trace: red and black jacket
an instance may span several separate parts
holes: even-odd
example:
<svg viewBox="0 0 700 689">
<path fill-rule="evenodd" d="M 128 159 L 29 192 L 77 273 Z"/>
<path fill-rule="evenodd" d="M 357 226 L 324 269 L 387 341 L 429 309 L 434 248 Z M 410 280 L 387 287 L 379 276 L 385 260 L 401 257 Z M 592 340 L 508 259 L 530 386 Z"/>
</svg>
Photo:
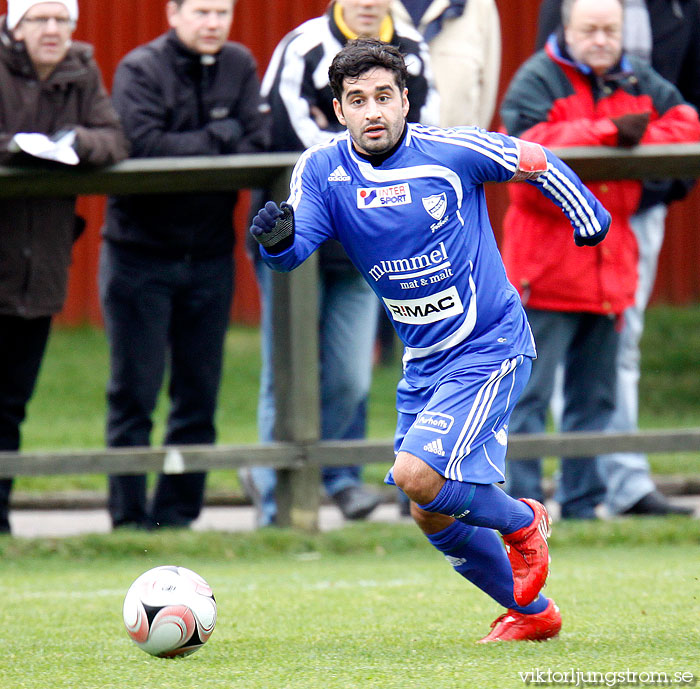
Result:
<svg viewBox="0 0 700 689">
<path fill-rule="evenodd" d="M 544 49 L 529 59 L 516 74 L 505 96 L 501 109 L 501 117 L 509 134 L 550 147 L 589 146 L 617 146 L 618 131 L 611 118 L 632 112 L 650 112 L 650 122 L 640 144 L 700 141 L 700 122 L 696 111 L 684 101 L 677 89 L 641 60 L 626 56 L 604 76 L 596 76 L 587 66 L 575 63 L 553 36 Z M 636 286 L 637 245 L 628 220 L 638 210 L 643 186 L 638 180 L 592 182 L 587 185 L 612 214 L 612 225 L 606 241 L 595 247 L 578 248 L 574 245 L 566 220 L 558 210 L 522 183 L 510 187 L 511 204 L 504 222 L 503 254 L 509 277 L 529 307 L 550 310 L 619 314 L 632 303 Z"/>
</svg>

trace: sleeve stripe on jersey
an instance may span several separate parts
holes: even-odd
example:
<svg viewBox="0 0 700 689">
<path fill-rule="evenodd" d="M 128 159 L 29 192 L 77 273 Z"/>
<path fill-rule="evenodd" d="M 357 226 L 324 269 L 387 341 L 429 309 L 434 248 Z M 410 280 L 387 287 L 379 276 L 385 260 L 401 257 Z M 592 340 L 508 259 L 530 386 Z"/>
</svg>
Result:
<svg viewBox="0 0 700 689">
<path fill-rule="evenodd" d="M 321 149 L 332 146 L 335 146 L 338 142 L 347 138 L 346 133 L 341 133 L 328 142 L 319 144 L 308 149 L 302 153 L 293 170 L 290 183 L 290 192 L 288 202 L 296 210 L 299 203 L 302 192 L 302 176 L 305 167 L 312 154 Z"/>
<path fill-rule="evenodd" d="M 418 138 L 433 141 L 437 141 L 467 148 L 482 154 L 501 165 L 514 175 L 517 168 L 518 154 L 514 146 L 511 150 L 504 147 L 503 140 L 486 137 L 480 134 L 476 135 L 469 133 L 452 131 L 450 136 L 440 135 L 433 135 L 424 131 L 414 130 L 413 135 Z"/>
<path fill-rule="evenodd" d="M 491 136 L 487 131 L 472 127 L 464 127 L 463 129 L 439 130 L 434 129 L 424 132 L 422 127 L 415 133 L 423 138 L 464 146 L 466 142 L 473 144 L 470 148 L 477 150 L 482 147 L 495 152 L 506 160 L 513 160 L 513 167 L 517 166 L 518 152 L 514 143 L 511 148 L 505 147 L 509 140 Z"/>
<path fill-rule="evenodd" d="M 596 234 L 602 230 L 600 223 L 594 211 L 591 207 L 586 198 L 569 178 L 561 171 L 557 169 L 552 170 L 557 182 L 562 182 L 564 186 L 573 193 L 577 202 L 576 211 L 583 222 L 579 227 L 583 236 L 591 236 Z"/>
<path fill-rule="evenodd" d="M 296 210 L 298 206 L 301 194 L 302 179 L 302 174 L 311 153 L 311 149 L 306 150 L 298 160 L 293 170 L 290 185 L 290 194 L 287 202 Z"/>
<path fill-rule="evenodd" d="M 418 125 L 413 125 L 413 135 L 421 139 L 444 142 L 472 149 L 490 158 L 515 175 L 518 169 L 519 151 L 513 139 L 511 148 L 509 139 L 492 136 L 488 131 L 473 127 L 466 127 L 462 129 L 451 129 L 446 135 L 446 130 Z M 602 228 L 590 205 L 575 185 L 557 168 L 550 165 L 548 171 L 540 175 L 533 183 L 541 186 L 557 199 L 581 236 L 589 236 L 597 234 Z"/>
<path fill-rule="evenodd" d="M 454 127 L 449 129 L 430 127 L 423 125 L 414 125 L 417 133 L 425 133 L 440 137 L 440 140 L 447 140 L 453 143 L 455 139 L 459 140 L 463 139 L 473 141 L 489 147 L 496 152 L 500 152 L 507 158 L 511 158 L 511 149 L 516 160 L 516 165 L 518 153 L 513 143 L 510 150 L 507 146 L 512 144 L 508 139 L 495 136 L 489 131 L 474 126 Z"/>
<path fill-rule="evenodd" d="M 488 131 L 479 129 L 474 127 L 464 127 L 466 128 L 453 130 L 453 134 L 450 138 L 462 139 L 477 142 L 488 147 L 497 152 L 500 152 L 505 158 L 509 159 L 514 158 L 516 166 L 519 159 L 519 152 L 516 145 L 508 139 L 492 136 Z"/>
<path fill-rule="evenodd" d="M 579 231 L 581 236 L 592 236 L 603 230 L 594 212 L 585 198 L 571 181 L 558 169 L 550 166 L 549 170 L 538 178 L 534 183 L 542 186 L 546 190 L 559 200 L 564 211 Z"/>
</svg>

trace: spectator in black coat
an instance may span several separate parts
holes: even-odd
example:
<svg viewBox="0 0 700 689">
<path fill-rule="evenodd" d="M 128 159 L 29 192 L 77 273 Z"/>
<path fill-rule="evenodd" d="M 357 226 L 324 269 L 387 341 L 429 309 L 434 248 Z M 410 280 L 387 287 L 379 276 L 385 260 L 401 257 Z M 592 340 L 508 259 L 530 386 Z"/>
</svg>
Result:
<svg viewBox="0 0 700 689">
<path fill-rule="evenodd" d="M 109 201 L 99 273 L 100 295 L 111 352 L 111 374 L 108 390 L 107 444 L 111 447 L 149 446 L 153 412 L 168 361 L 170 370 L 169 394 L 171 403 L 164 443 L 168 445 L 207 444 L 215 442 L 214 414 L 221 373 L 224 340 L 233 292 L 233 213 L 236 200 L 235 192 L 113 196 Z M 170 0 L 166 6 L 171 31 L 129 53 L 120 63 L 114 78 L 113 99 L 136 157 L 211 155 L 257 152 L 267 149 L 269 127 L 261 109 L 256 64 L 247 47 L 226 41 L 232 24 L 234 0 Z M 109 480 L 109 507 L 113 526 L 188 526 L 200 513 L 205 489 L 205 473 L 161 474 L 150 507 L 146 506 L 146 475 L 111 476 Z M 173 453 L 173 469 L 177 471 L 177 454 Z"/>
</svg>

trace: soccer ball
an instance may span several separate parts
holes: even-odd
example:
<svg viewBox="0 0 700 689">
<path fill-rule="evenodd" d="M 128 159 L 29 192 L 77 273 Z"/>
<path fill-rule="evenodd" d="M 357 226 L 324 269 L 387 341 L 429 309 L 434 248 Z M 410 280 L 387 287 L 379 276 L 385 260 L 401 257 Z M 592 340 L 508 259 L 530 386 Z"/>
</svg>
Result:
<svg viewBox="0 0 700 689">
<path fill-rule="evenodd" d="M 144 573 L 133 582 L 126 595 L 123 606 L 123 618 L 128 634 L 137 646 L 151 655 L 168 658 L 188 655 L 199 649 L 209 638 L 216 624 L 217 608 L 212 590 L 203 578 L 187 568 L 174 566 L 159 566 Z"/>
</svg>

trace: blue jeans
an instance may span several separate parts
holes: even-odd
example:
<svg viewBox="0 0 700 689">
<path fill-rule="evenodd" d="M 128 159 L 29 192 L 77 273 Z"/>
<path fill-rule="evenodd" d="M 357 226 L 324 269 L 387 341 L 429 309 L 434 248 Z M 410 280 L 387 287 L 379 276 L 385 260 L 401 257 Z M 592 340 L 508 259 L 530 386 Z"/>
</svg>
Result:
<svg viewBox="0 0 700 689">
<path fill-rule="evenodd" d="M 164 445 L 209 444 L 215 442 L 214 418 L 222 368 L 223 349 L 233 290 L 233 258 L 229 255 L 206 259 L 168 259 L 145 254 L 104 241 L 101 249 L 99 278 L 100 296 L 110 350 L 110 378 L 108 389 L 107 443 L 109 447 L 146 446 L 150 444 L 152 417 L 168 362 L 170 370 L 169 388 L 170 408 Z M 109 508 L 113 525 L 132 524 L 187 525 L 199 515 L 204 498 L 205 472 L 160 475 L 150 510 L 146 508 L 146 475 L 109 476 Z"/>
<path fill-rule="evenodd" d="M 321 440 L 359 439 L 365 437 L 366 407 L 371 382 L 372 364 L 379 303 L 376 296 L 360 275 L 356 271 L 338 272 L 320 270 L 319 275 L 320 429 Z M 272 359 L 273 331 L 271 301 L 272 271 L 260 261 L 255 262 L 262 303 L 261 332 L 262 363 L 258 412 L 258 429 L 261 442 L 274 441 L 275 410 L 274 389 L 274 368 Z M 259 496 L 260 506 L 259 522 L 261 526 L 273 523 L 276 517 L 276 471 L 268 467 L 255 467 L 250 470 L 250 477 Z M 322 467 L 323 486 L 330 496 L 346 488 L 361 483 L 361 466 Z"/>
<path fill-rule="evenodd" d="M 638 386 L 640 375 L 640 352 L 639 345 L 644 325 L 644 315 L 655 281 L 659 254 L 663 241 L 667 206 L 660 204 L 639 212 L 629 220 L 638 241 L 638 283 L 635 295 L 635 304 L 625 311 L 617 358 L 617 393 L 615 410 L 606 429 L 617 432 L 632 432 L 638 430 Z M 606 504 L 612 513 L 623 512 L 655 489 L 646 455 L 639 453 L 613 453 L 599 456 L 600 467 L 607 484 Z"/>
<path fill-rule="evenodd" d="M 533 363 L 531 377 L 511 416 L 509 433 L 541 433 L 545 431 L 547 412 L 553 392 L 555 371 L 561 361 L 564 365 L 564 407 L 561 424 L 561 431 L 600 431 L 606 428 L 614 408 L 615 394 L 615 367 L 618 337 L 613 319 L 602 315 L 548 311 L 526 309 L 536 343 L 538 357 Z M 606 491 L 595 457 L 564 458 L 561 463 L 561 478 L 555 498 L 561 505 L 563 518 L 594 518 L 596 505 L 603 501 Z M 509 460 L 506 464 L 507 480 L 506 489 L 514 498 L 529 497 L 543 502 L 544 497 L 541 482 L 541 459 L 529 460 Z"/>
<path fill-rule="evenodd" d="M 619 342 L 616 366 L 617 370 L 617 384 L 615 409 L 606 430 L 613 432 L 635 432 L 638 428 L 638 390 L 641 356 L 639 344 L 643 332 L 644 315 L 655 281 L 659 254 L 663 243 L 665 218 L 667 214 L 667 207 L 662 203 L 636 213 L 630 220 L 638 245 L 638 282 L 635 294 L 635 303 L 624 312 L 624 323 Z M 641 453 L 626 453 L 618 452 L 598 456 L 599 468 L 607 485 L 606 504 L 610 513 L 619 515 L 655 489 L 646 455 Z M 552 405 L 552 411 L 557 424 L 561 414 L 561 376 L 559 374 Z"/>
</svg>

